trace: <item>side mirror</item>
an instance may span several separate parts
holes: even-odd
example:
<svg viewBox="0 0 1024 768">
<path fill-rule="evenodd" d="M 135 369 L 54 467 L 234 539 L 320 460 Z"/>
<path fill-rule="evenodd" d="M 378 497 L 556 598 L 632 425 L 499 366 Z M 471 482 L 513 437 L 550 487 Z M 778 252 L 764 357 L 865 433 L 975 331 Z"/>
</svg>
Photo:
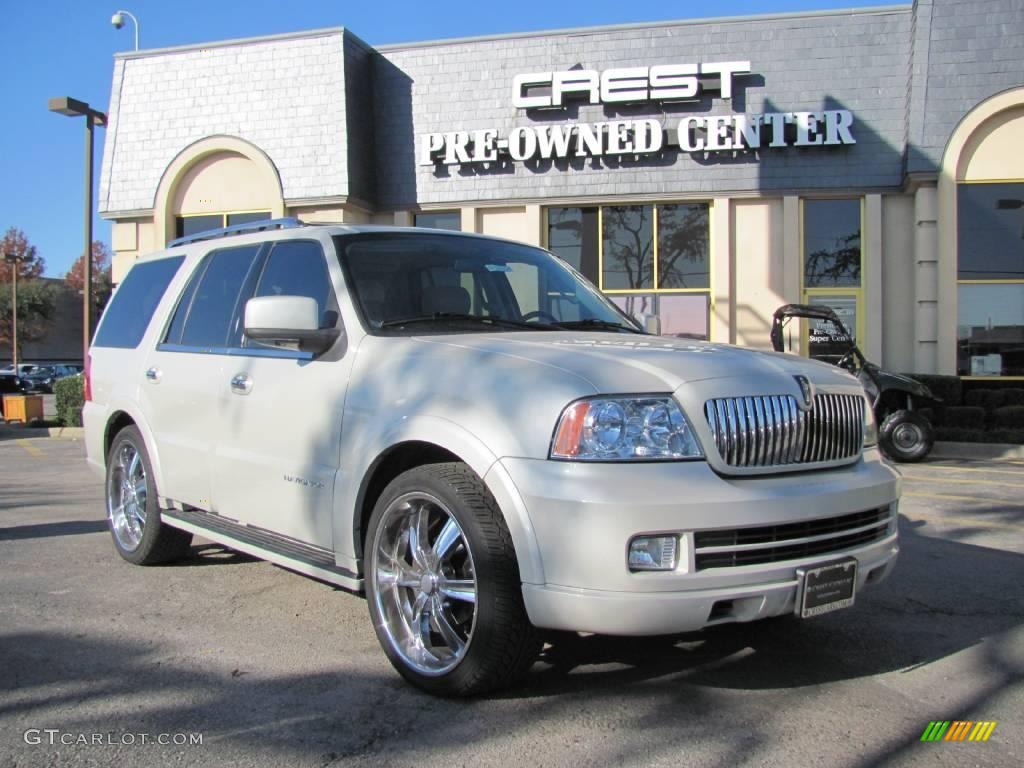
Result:
<svg viewBox="0 0 1024 768">
<path fill-rule="evenodd" d="M 319 316 L 317 303 L 313 298 L 297 296 L 270 296 L 249 299 L 246 303 L 244 317 L 244 329 L 247 337 L 258 342 L 278 347 L 296 344 L 300 350 L 318 354 L 327 350 L 341 334 L 338 328 L 319 329 Z"/>
<path fill-rule="evenodd" d="M 659 315 L 650 314 L 642 315 L 642 326 L 647 334 L 659 336 L 661 335 L 661 323 Z"/>
</svg>

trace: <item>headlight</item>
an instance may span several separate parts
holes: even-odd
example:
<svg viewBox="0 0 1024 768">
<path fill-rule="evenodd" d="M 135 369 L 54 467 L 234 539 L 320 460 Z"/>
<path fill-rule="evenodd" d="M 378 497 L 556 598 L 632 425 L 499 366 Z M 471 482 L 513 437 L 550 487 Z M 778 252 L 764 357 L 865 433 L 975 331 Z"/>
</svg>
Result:
<svg viewBox="0 0 1024 768">
<path fill-rule="evenodd" d="M 550 458 L 587 461 L 664 460 L 698 459 L 703 457 L 688 420 L 674 400 L 669 396 L 634 397 L 594 397 L 572 403 L 563 411 L 556 428 L 550 454 Z"/>
<path fill-rule="evenodd" d="M 878 442 L 878 433 L 877 424 L 871 403 L 865 396 L 865 407 L 864 436 L 864 448 L 876 446 Z"/>
</svg>

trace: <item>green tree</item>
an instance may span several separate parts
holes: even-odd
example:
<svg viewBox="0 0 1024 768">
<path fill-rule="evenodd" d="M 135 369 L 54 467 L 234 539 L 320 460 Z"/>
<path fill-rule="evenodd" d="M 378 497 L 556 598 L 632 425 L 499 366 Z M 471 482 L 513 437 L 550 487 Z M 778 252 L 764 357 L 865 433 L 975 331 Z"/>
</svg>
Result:
<svg viewBox="0 0 1024 768">
<path fill-rule="evenodd" d="M 21 230 L 11 226 L 0 240 L 0 347 L 10 353 L 13 336 L 12 278 L 17 269 L 17 309 L 19 354 L 24 343 L 39 340 L 45 336 L 54 311 L 56 288 L 40 279 L 46 263 Z M 10 263 L 4 258 L 8 253 L 18 257 L 18 262 Z"/>
</svg>

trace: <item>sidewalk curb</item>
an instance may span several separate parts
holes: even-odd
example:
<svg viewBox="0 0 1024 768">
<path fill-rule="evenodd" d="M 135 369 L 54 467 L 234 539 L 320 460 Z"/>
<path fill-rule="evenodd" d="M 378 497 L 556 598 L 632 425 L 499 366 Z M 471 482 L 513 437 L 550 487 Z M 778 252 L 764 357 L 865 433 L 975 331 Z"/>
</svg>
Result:
<svg viewBox="0 0 1024 768">
<path fill-rule="evenodd" d="M 949 442 L 936 442 L 930 454 L 931 458 L 948 459 L 977 459 L 1000 460 L 1024 460 L 1024 445 L 987 443 Z"/>
<path fill-rule="evenodd" d="M 49 437 L 57 439 L 74 440 L 83 440 L 85 436 L 83 427 L 51 427 L 45 429 Z"/>
</svg>

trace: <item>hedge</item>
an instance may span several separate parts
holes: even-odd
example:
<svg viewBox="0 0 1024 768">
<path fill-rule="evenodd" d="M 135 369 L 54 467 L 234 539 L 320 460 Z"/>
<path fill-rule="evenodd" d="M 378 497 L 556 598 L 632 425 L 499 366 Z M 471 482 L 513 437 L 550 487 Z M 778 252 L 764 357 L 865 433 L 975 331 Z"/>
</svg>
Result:
<svg viewBox="0 0 1024 768">
<path fill-rule="evenodd" d="M 58 380 L 54 385 L 55 402 L 58 421 L 66 427 L 78 427 L 82 426 L 81 411 L 84 404 L 83 377 L 79 375 L 65 377 Z"/>
<path fill-rule="evenodd" d="M 1024 406 L 1020 405 L 1009 405 L 994 409 L 991 421 L 994 428 L 998 430 L 1019 430 L 1024 429 Z"/>
<path fill-rule="evenodd" d="M 987 443 L 1024 444 L 1024 429 L 1012 430 L 992 430 L 940 427 L 935 429 L 936 439 L 941 441 Z"/>
<path fill-rule="evenodd" d="M 943 426 L 947 428 L 984 431 L 986 413 L 984 408 L 973 406 L 953 406 L 945 409 Z"/>
</svg>

